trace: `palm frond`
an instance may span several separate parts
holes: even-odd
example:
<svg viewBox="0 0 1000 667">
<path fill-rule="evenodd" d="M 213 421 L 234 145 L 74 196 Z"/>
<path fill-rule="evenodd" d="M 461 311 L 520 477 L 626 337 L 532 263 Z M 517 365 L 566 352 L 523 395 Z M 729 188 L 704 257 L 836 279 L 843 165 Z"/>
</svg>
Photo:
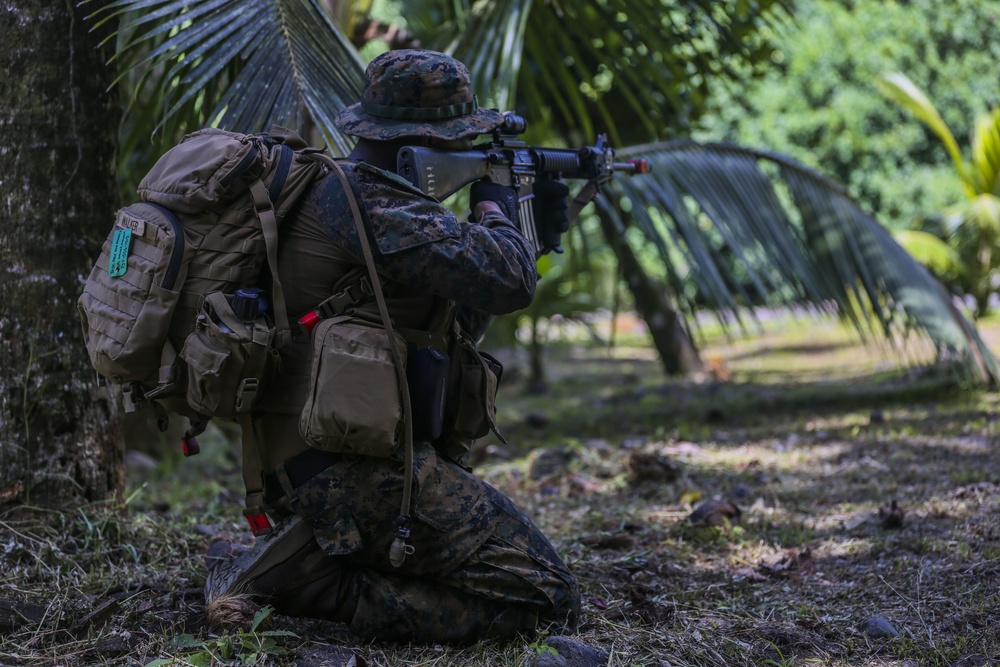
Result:
<svg viewBox="0 0 1000 667">
<path fill-rule="evenodd" d="M 484 99 L 491 90 L 493 103 L 505 109 L 516 103 L 522 113 L 531 112 L 533 125 L 561 128 L 570 143 L 593 140 L 596 131 L 607 132 L 615 145 L 661 138 L 666 128 L 685 127 L 701 108 L 709 79 L 735 62 L 752 64 L 764 58 L 764 50 L 756 48 L 762 40 L 748 38 L 760 27 L 781 20 L 786 0 L 766 0 L 754 3 L 707 0 L 676 2 L 661 0 L 602 0 L 598 2 L 569 2 L 553 0 L 408 0 L 404 9 L 408 22 L 427 47 L 447 51 L 470 66 L 474 87 Z"/>
<path fill-rule="evenodd" d="M 970 196 L 975 192 L 973 181 L 955 137 L 935 107 L 919 88 L 904 73 L 892 72 L 884 75 L 875 83 L 883 95 L 895 102 L 923 123 L 936 134 L 945 146 L 961 179 Z"/>
<path fill-rule="evenodd" d="M 1000 107 L 995 107 L 990 112 L 982 114 L 977 118 L 972 139 L 972 163 L 976 177 L 978 181 L 977 191 L 981 193 L 988 193 L 1000 197 Z"/>
<path fill-rule="evenodd" d="M 917 261 L 939 276 L 958 276 L 962 270 L 961 258 L 956 250 L 943 239 L 929 232 L 921 230 L 906 229 L 893 231 L 893 238 Z"/>
<path fill-rule="evenodd" d="M 681 261 L 667 262 L 671 282 L 697 285 L 697 293 L 677 292 L 682 310 L 691 314 L 699 304 L 737 317 L 739 308 L 805 304 L 833 312 L 853 322 L 862 335 L 873 334 L 891 341 L 917 330 L 927 336 L 942 359 L 958 360 L 973 379 L 996 382 L 1000 377 L 1000 365 L 937 280 L 905 251 L 877 221 L 860 209 L 837 183 L 786 156 L 729 145 L 677 141 L 638 146 L 619 151 L 619 157 L 644 157 L 652 163 L 652 172 L 640 178 L 616 178 L 611 187 L 612 199 L 599 205 L 623 227 L 626 223 L 617 199 L 627 198 L 632 217 L 664 258 L 681 257 Z"/>
<path fill-rule="evenodd" d="M 152 90 L 156 96 L 155 130 L 170 132 L 172 122 L 198 117 L 202 124 L 249 132 L 263 131 L 275 123 L 299 129 L 307 119 L 319 127 L 326 141 L 343 153 L 352 143 L 335 129 L 332 121 L 340 108 L 359 100 L 364 66 L 355 50 L 315 0 L 112 0 L 90 17 L 97 22 L 119 19 L 119 65 L 124 75 L 140 76 L 144 85 L 135 89 L 134 105 L 143 103 L 142 96 Z"/>
</svg>

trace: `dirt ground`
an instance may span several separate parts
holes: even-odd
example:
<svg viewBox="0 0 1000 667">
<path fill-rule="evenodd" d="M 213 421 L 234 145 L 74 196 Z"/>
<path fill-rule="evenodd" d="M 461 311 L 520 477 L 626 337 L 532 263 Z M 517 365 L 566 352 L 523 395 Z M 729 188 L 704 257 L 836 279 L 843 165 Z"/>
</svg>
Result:
<svg viewBox="0 0 1000 667">
<path fill-rule="evenodd" d="M 575 639 L 605 653 L 609 665 L 941 665 L 969 667 L 1000 664 L 1000 394 L 957 386 L 939 373 L 919 368 L 901 372 L 887 349 L 864 347 L 829 321 L 775 327 L 741 341 L 710 340 L 703 349 L 709 368 L 703 377 L 667 381 L 649 348 L 624 329 L 613 351 L 574 337 L 551 347 L 547 360 L 548 394 L 525 395 L 518 357 L 510 357 L 500 405 L 507 442 L 483 441 L 474 453 L 475 470 L 512 497 L 538 522 L 576 573 L 584 592 L 583 626 Z M 132 454 L 126 505 L 0 515 L 0 665 L 337 665 L 508 665 L 559 664 L 542 637 L 461 648 L 360 642 L 339 624 L 302 621 L 265 612 L 253 630 L 212 633 L 204 626 L 204 551 L 217 538 L 249 541 L 239 511 L 241 496 L 232 448 L 220 432 L 203 443 L 204 455 L 187 461 L 159 447 Z M 985 332 L 995 342 L 999 326 Z"/>
</svg>

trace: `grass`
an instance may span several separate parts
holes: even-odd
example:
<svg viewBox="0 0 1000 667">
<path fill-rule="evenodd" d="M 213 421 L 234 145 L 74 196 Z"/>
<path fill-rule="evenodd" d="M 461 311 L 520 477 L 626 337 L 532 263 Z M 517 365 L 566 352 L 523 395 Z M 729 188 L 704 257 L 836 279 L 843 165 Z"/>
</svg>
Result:
<svg viewBox="0 0 1000 667">
<path fill-rule="evenodd" d="M 552 347 L 548 361 L 549 394 L 521 395 L 512 358 L 500 401 L 507 444 L 486 441 L 476 451 L 476 471 L 513 497 L 538 522 L 573 568 L 584 590 L 583 626 L 578 639 L 609 654 L 614 666 L 887 665 L 978 665 L 1000 660 L 1000 496 L 998 393 L 956 389 L 931 372 L 896 372 L 880 350 L 861 347 L 835 325 L 819 321 L 787 328 L 783 324 L 747 340 L 710 339 L 702 349 L 721 380 L 666 380 L 641 337 L 621 335 L 613 352 L 573 338 Z M 193 460 L 162 452 L 156 469 L 130 475 L 129 501 L 121 506 L 95 505 L 63 513 L 23 511 L 0 519 L 0 665 L 260 664 L 345 664 L 352 653 L 369 665 L 520 665 L 545 652 L 544 637 L 458 648 L 358 642 L 340 625 L 272 616 L 256 631 L 213 635 L 202 624 L 203 551 L 219 536 L 247 541 L 239 510 L 240 484 L 231 447 L 218 432 Z M 686 519 L 705 500 L 726 500 L 740 508 L 740 516 L 698 528 Z M 638 477 L 636 462 L 644 455 L 675 463 L 675 475 Z M 566 464 L 547 476 L 533 475 L 540 452 L 558 448 L 566 452 Z M 876 640 L 858 630 L 873 615 L 889 620 L 900 636 Z M 905 514 L 898 527 L 884 516 L 894 500 Z M 340 658 L 309 663 L 307 657 L 325 651 Z"/>
</svg>

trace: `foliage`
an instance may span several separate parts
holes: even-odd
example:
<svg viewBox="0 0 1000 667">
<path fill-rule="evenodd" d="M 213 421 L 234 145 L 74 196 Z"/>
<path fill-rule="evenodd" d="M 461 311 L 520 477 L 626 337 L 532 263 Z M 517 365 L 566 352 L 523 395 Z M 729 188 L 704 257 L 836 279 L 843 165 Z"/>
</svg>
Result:
<svg viewBox="0 0 1000 667">
<path fill-rule="evenodd" d="M 933 264 L 941 268 L 943 277 L 950 279 L 959 293 L 972 295 L 976 303 L 975 317 L 980 318 L 988 313 L 990 296 L 995 292 L 1000 280 L 1000 254 L 996 251 L 1000 242 L 1000 106 L 977 116 L 971 140 L 971 158 L 966 160 L 953 134 L 935 107 L 907 76 L 900 73 L 889 73 L 880 80 L 880 87 L 885 95 L 907 110 L 933 131 L 946 148 L 963 187 L 965 199 L 946 208 L 940 216 L 942 247 L 936 248 L 926 237 L 922 240 Z"/>
<path fill-rule="evenodd" d="M 121 0 L 98 7 L 90 18 L 98 26 L 109 21 L 119 21 L 117 56 L 121 73 L 118 80 L 128 105 L 122 141 L 123 162 L 119 170 L 132 190 L 156 157 L 188 131 L 209 125 L 252 132 L 266 131 L 273 123 L 302 129 L 315 123 L 326 142 L 343 151 L 351 143 L 332 126 L 336 111 L 359 98 L 363 65 L 356 52 L 316 0 L 250 0 L 230 3 L 213 0 Z M 144 149 L 150 135 L 162 138 L 148 151 Z"/>
<path fill-rule="evenodd" d="M 146 667 L 167 667 L 180 664 L 196 667 L 206 667 L 218 665 L 255 665 L 268 656 L 284 655 L 287 651 L 276 642 L 278 638 L 297 638 L 295 633 L 277 630 L 262 630 L 261 627 L 274 610 L 270 607 L 264 607 L 255 614 L 249 630 L 237 630 L 232 634 L 224 634 L 203 641 L 189 634 L 178 635 L 171 642 L 173 649 L 197 649 L 181 656 L 155 660 L 146 664 Z"/>
<path fill-rule="evenodd" d="M 573 140 L 572 125 L 587 135 L 598 126 L 623 139 L 652 138 L 685 126 L 704 105 L 709 80 L 754 69 L 769 52 L 766 36 L 783 3 L 703 2 L 664 4 L 659 0 L 605 0 L 580 4 L 521 1 L 457 3 L 428 0 L 401 6 L 412 27 L 425 20 L 430 40 L 461 29 L 478 38 L 446 44 L 481 77 L 490 77 L 499 62 L 510 63 L 511 74 L 491 94 L 501 99 L 518 91 L 541 119 L 537 132 L 561 125 L 564 137 Z M 862 217 L 842 214 L 837 187 L 817 176 L 796 203 L 811 242 L 822 244 L 828 237 L 844 242 L 828 254 L 794 253 L 781 256 L 795 265 L 747 267 L 745 257 L 775 260 L 779 255 L 759 252 L 764 245 L 791 249 L 800 241 L 788 215 L 766 220 L 735 199 L 765 202 L 774 197 L 766 178 L 727 182 L 728 192 L 704 190 L 697 199 L 707 215 L 714 197 L 727 206 L 721 215 L 699 218 L 701 225 L 712 219 L 711 243 L 696 242 L 685 273 L 663 269 L 674 281 L 668 286 L 690 305 L 697 297 L 710 306 L 734 312 L 732 306 L 815 299 L 818 294 L 867 295 L 871 303 L 888 294 L 893 302 L 874 309 L 874 330 L 885 336 L 899 330 L 888 325 L 898 308 L 903 325 L 915 325 L 936 339 L 942 354 L 968 364 L 970 377 L 996 378 L 994 363 L 957 311 L 951 311 L 951 324 L 921 319 L 948 311 L 947 297 L 935 286 L 905 287 L 913 261 L 895 247 L 879 245 L 875 252 L 852 243 L 847 224 Z M 350 50 L 329 19 L 309 21 L 320 8 L 315 1 L 258 0 L 260 11 L 245 18 L 246 33 L 272 35 L 281 55 L 253 52 L 248 60 L 241 57 L 252 41 L 229 29 L 235 5 L 231 0 L 204 0 L 179 15 L 180 0 L 112 0 L 110 15 L 141 8 L 145 12 L 129 15 L 121 31 L 130 35 L 137 25 L 141 34 L 129 43 L 156 46 L 148 57 L 125 65 L 152 64 L 164 85 L 182 100 L 197 100 L 201 89 L 222 83 L 223 63 L 232 63 L 234 80 L 218 96 L 227 103 L 217 122 L 233 129 L 260 129 L 245 124 L 281 118 L 287 107 L 269 109 L 262 99 L 275 101 L 274 88 L 297 90 L 299 106 L 305 104 L 328 135 L 334 136 L 330 114 L 358 95 L 347 73 L 361 62 L 342 63 L 346 76 L 321 80 L 319 63 L 330 57 L 322 35 Z M 647 203 L 650 220 L 665 213 L 676 219 L 689 202 L 658 179 L 634 179 L 629 201 Z M 687 154 L 715 173 L 724 170 L 727 157 L 708 148 L 700 152 L 693 144 Z M 851 305 L 853 296 L 835 299 L 842 316 L 867 321 L 872 314 L 867 304 Z M 655 223 L 640 226 L 664 263 L 674 261 Z M 666 109 L 676 117 L 656 117 L 655 109 Z M 548 53 L 556 41 L 567 54 Z M 628 239 L 624 218 L 619 217 L 622 238 Z M 662 63 L 655 56 L 662 51 L 673 56 Z M 659 156 L 659 144 L 644 147 Z M 188 21 L 193 11 L 201 11 L 196 22 Z M 822 289 L 802 287 L 833 282 Z M 642 148 L 632 147 L 631 154 L 642 155 Z M 866 217 L 866 227 L 878 225 Z"/>
<path fill-rule="evenodd" d="M 744 0 L 599 0 L 592 2 L 568 2 L 564 0 L 506 0 L 499 2 L 416 0 L 405 3 L 408 23 L 423 39 L 426 46 L 449 52 L 470 66 L 476 90 L 491 91 L 492 102 L 501 109 L 516 108 L 529 114 L 538 130 L 530 137 L 549 139 L 556 136 L 572 145 L 593 141 L 598 132 L 608 132 L 612 145 L 621 146 L 687 133 L 706 107 L 710 81 L 732 77 L 736 69 L 753 71 L 769 61 L 772 46 L 763 36 L 788 16 L 788 0 L 767 0 L 751 3 Z"/>
<path fill-rule="evenodd" d="M 875 0 L 800 0 L 796 5 L 796 23 L 772 36 L 778 45 L 771 70 L 759 80 L 738 85 L 720 80 L 713 98 L 715 112 L 706 118 L 700 138 L 727 141 L 784 153 L 821 170 L 843 184 L 862 207 L 896 230 L 931 212 L 940 210 L 962 197 L 961 183 L 947 164 L 947 153 L 897 108 L 876 93 L 875 82 L 884 71 L 903 71 L 936 101 L 943 117 L 957 136 L 968 136 L 975 114 L 996 97 L 995 77 L 991 76 L 1000 57 L 1000 43 L 994 37 L 1000 21 L 1000 5 L 976 0 L 912 0 L 907 2 Z"/>
<path fill-rule="evenodd" d="M 891 341 L 905 338 L 912 328 L 923 332 L 972 379 L 1000 379 L 1000 367 L 977 333 L 958 313 L 939 283 L 895 242 L 890 234 L 848 197 L 841 187 L 787 157 L 731 145 L 665 142 L 622 150 L 622 157 L 640 155 L 652 161 L 654 171 L 643 180 L 625 179 L 614 182 L 615 189 L 625 198 L 618 206 L 602 203 L 603 209 L 623 227 L 622 209 L 656 246 L 680 305 L 695 323 L 699 305 L 720 313 L 723 320 L 740 324 L 742 310 L 763 305 L 806 305 L 834 312 L 853 323 L 862 334 L 871 333 Z M 644 199 L 650 189 L 658 194 L 655 205 Z"/>
</svg>

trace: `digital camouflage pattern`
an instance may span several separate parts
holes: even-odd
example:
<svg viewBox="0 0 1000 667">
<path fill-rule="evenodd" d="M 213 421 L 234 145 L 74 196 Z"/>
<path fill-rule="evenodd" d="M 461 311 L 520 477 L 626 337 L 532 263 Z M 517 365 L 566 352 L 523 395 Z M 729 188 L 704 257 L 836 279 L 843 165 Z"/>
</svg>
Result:
<svg viewBox="0 0 1000 667">
<path fill-rule="evenodd" d="M 428 294 L 475 306 L 492 314 L 502 314 L 522 309 L 530 305 L 537 279 L 533 248 L 520 232 L 500 213 L 490 211 L 479 224 L 460 223 L 448 209 L 425 195 L 401 178 L 363 163 L 347 163 L 344 168 L 349 178 L 356 181 L 364 215 L 380 255 L 378 266 L 381 273 L 425 298 Z M 340 212 L 323 218 L 323 225 L 335 243 L 360 258 L 362 253 L 345 195 L 337 179 L 327 178 L 317 185 L 310 199 L 319 210 Z"/>
<path fill-rule="evenodd" d="M 289 506 L 311 526 L 318 546 L 331 560 L 343 563 L 332 577 L 338 592 L 349 591 L 341 608 L 330 610 L 332 618 L 346 621 L 357 635 L 398 640 L 466 642 L 489 637 L 506 637 L 544 627 L 561 632 L 575 629 L 579 612 L 579 593 L 573 578 L 547 539 L 506 496 L 455 464 L 441 458 L 429 444 L 421 444 L 415 454 L 415 498 L 408 542 L 415 550 L 398 569 L 387 561 L 403 484 L 402 455 L 388 461 L 364 456 L 346 456 L 293 491 Z M 329 579 L 304 590 L 301 596 L 323 599 L 313 588 L 329 588 Z M 289 604 L 289 613 L 300 607 Z"/>
<path fill-rule="evenodd" d="M 282 371 L 253 415 L 252 426 L 266 480 L 278 479 L 262 492 L 270 515 L 285 518 L 280 532 L 260 539 L 246 554 L 208 578 L 206 597 L 250 591 L 284 613 L 345 621 L 360 637 L 423 642 L 468 642 L 549 628 L 556 633 L 576 629 L 581 595 L 573 577 L 545 536 L 507 497 L 424 443 L 415 443 L 412 505 L 407 542 L 414 550 L 397 569 L 388 562 L 402 499 L 405 466 L 402 451 L 387 458 L 341 455 L 294 487 L 282 463 L 308 449 L 297 429 L 309 381 L 311 348 L 308 336 L 300 336 L 281 349 Z M 491 212 L 476 224 L 460 223 L 449 210 L 396 175 L 348 159 L 342 163 L 377 251 L 375 261 L 395 328 L 405 331 L 449 333 L 453 303 L 478 313 L 501 314 L 527 307 L 533 298 L 537 277 L 533 247 L 503 215 Z M 363 100 L 339 114 L 337 126 L 348 133 L 378 141 L 413 135 L 457 140 L 490 131 L 503 121 L 500 113 L 479 108 L 464 65 L 442 53 L 413 50 L 389 52 L 373 60 L 367 69 Z M 290 319 L 297 318 L 352 281 L 365 264 L 348 197 L 337 177 L 320 178 L 280 230 L 278 265 Z M 380 322 L 373 304 L 357 305 L 354 314 Z M 300 516 L 310 530 L 303 531 L 293 518 Z"/>
<path fill-rule="evenodd" d="M 377 140 L 389 140 L 404 136 L 424 136 L 447 140 L 464 138 L 490 132 L 501 124 L 503 117 L 498 111 L 478 107 L 478 101 L 470 86 L 469 71 L 463 63 L 442 53 L 425 50 L 393 50 L 374 58 L 366 69 L 362 101 L 341 110 L 336 120 L 337 127 L 347 134 Z"/>
<path fill-rule="evenodd" d="M 272 516 L 300 515 L 312 529 L 307 545 L 292 545 L 295 556 L 273 563 L 264 555 L 270 540 L 260 540 L 250 557 L 254 591 L 281 612 L 344 621 L 361 637 L 430 642 L 468 642 L 549 627 L 554 631 L 572 631 L 576 625 L 581 600 L 574 578 L 540 530 L 503 494 L 422 443 L 416 444 L 413 506 L 408 543 L 416 549 L 397 570 L 388 563 L 389 549 L 395 534 L 403 483 L 403 453 L 384 459 L 346 455 L 295 489 L 282 473 L 281 462 L 307 448 L 297 429 L 309 375 L 310 342 L 304 335 L 282 349 L 282 373 L 253 417 L 263 471 L 276 471 L 282 487 L 265 489 Z M 397 328 L 426 328 L 442 302 L 455 301 L 473 309 L 499 314 L 522 308 L 532 301 L 536 278 L 533 248 L 501 214 L 488 214 L 480 224 L 460 223 L 450 211 L 392 174 L 345 159 L 345 171 L 358 194 L 366 226 L 371 230 L 389 309 Z M 333 293 L 335 286 L 363 265 L 360 243 L 340 180 L 328 176 L 315 184 L 299 211 L 282 226 L 278 263 L 290 318 L 296 318 Z"/>
</svg>

